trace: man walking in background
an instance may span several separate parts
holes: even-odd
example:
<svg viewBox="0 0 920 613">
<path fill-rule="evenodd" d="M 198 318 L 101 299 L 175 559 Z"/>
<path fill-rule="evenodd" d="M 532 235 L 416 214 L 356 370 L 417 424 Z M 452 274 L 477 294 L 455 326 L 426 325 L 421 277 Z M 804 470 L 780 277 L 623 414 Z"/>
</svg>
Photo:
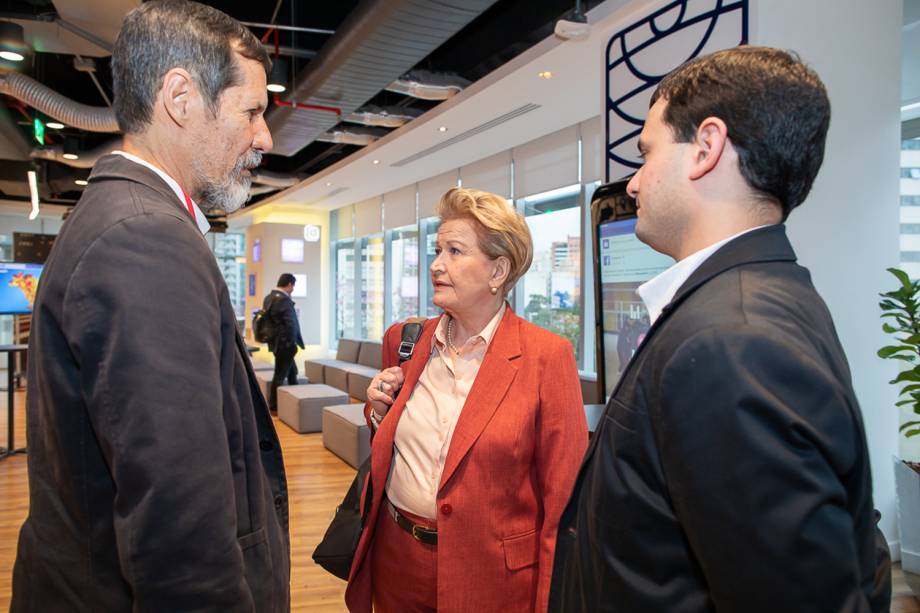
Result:
<svg viewBox="0 0 920 613">
<path fill-rule="evenodd" d="M 284 272 L 279 278 L 276 288 L 263 300 L 263 309 L 274 325 L 274 334 L 268 343 L 269 350 L 274 354 L 275 360 L 274 373 L 270 389 L 269 407 L 272 412 L 277 412 L 277 389 L 286 380 L 289 385 L 296 385 L 298 381 L 298 370 L 294 360 L 298 347 L 303 349 L 304 345 L 294 303 L 291 297 L 296 281 L 294 275 Z"/>
<path fill-rule="evenodd" d="M 257 37 L 217 9 L 184 0 L 162 0 L 142 4 L 125 17 L 112 56 L 115 113 L 124 135 L 124 149 L 97 161 L 83 196 L 59 234 L 43 274 L 33 314 L 28 377 L 29 515 L 21 530 L 13 579 L 12 612 L 74 612 L 200 611 L 284 613 L 290 609 L 287 485 L 279 443 L 241 338 L 225 282 L 203 235 L 209 228 L 201 209 L 235 210 L 248 198 L 250 172 L 273 144 L 263 117 L 270 61 Z"/>
</svg>

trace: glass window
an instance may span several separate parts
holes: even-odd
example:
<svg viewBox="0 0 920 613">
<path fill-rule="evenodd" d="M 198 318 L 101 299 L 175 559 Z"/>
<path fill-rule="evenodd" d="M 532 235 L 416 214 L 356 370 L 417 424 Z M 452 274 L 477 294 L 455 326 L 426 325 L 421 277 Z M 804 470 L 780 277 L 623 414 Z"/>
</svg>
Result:
<svg viewBox="0 0 920 613">
<path fill-rule="evenodd" d="M 360 338 L 371 340 L 381 340 L 383 335 L 384 317 L 384 239 L 383 235 L 361 238 L 360 277 L 361 296 Z"/>
<path fill-rule="evenodd" d="M 240 233 L 212 233 L 207 234 L 208 242 L 216 258 L 220 270 L 228 288 L 230 300 L 238 319 L 245 318 L 245 235 Z"/>
<path fill-rule="evenodd" d="M 335 340 L 342 338 L 356 338 L 355 324 L 356 320 L 355 299 L 355 255 L 354 244 L 352 240 L 336 242 L 334 250 L 335 256 Z"/>
<path fill-rule="evenodd" d="M 523 316 L 529 321 L 554 332 L 570 341 L 578 363 L 581 363 L 581 298 L 582 212 L 580 206 L 580 184 L 520 199 L 517 204 L 524 214 L 533 239 L 534 249 L 533 263 L 517 287 L 522 293 Z"/>
<path fill-rule="evenodd" d="M 439 218 L 429 218 L 420 222 L 424 225 L 425 235 L 425 254 L 424 263 L 425 267 L 423 273 L 426 279 L 425 286 L 425 312 L 419 315 L 430 318 L 440 315 L 441 310 L 433 304 L 433 289 L 430 272 L 430 267 L 436 257 L 435 250 L 435 245 L 437 236 L 437 232 L 441 222 Z"/>
<path fill-rule="evenodd" d="M 920 139 L 915 138 L 902 141 L 900 157 L 901 176 L 900 183 L 900 256 L 901 268 L 913 278 L 920 278 L 920 230 L 920 183 Z"/>
<path fill-rule="evenodd" d="M 390 281 L 390 319 L 389 324 L 419 315 L 419 236 L 418 227 L 414 225 L 392 231 L 390 237 L 391 243 L 389 268 L 388 272 Z"/>
</svg>

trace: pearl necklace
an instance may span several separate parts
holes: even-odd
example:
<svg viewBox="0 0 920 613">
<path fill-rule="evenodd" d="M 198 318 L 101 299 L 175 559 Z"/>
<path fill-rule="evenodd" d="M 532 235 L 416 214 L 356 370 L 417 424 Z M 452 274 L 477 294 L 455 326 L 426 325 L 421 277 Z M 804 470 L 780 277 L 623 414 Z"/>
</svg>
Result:
<svg viewBox="0 0 920 613">
<path fill-rule="evenodd" d="M 451 316 L 448 321 L 446 335 L 447 345 L 455 354 L 459 355 L 460 351 L 455 347 L 452 341 L 453 318 Z"/>
</svg>

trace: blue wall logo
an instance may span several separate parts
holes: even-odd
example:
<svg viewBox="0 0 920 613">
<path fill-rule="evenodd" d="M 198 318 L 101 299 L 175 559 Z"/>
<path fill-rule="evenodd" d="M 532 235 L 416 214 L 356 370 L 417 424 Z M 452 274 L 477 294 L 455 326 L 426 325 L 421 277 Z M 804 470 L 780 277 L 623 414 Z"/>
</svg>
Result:
<svg viewBox="0 0 920 613">
<path fill-rule="evenodd" d="M 607 182 L 628 176 L 641 166 L 636 146 L 655 86 L 668 73 L 686 61 L 718 50 L 732 47 L 748 42 L 748 0 L 675 0 L 612 36 L 605 49 L 607 70 L 605 91 L 606 177 Z"/>
</svg>

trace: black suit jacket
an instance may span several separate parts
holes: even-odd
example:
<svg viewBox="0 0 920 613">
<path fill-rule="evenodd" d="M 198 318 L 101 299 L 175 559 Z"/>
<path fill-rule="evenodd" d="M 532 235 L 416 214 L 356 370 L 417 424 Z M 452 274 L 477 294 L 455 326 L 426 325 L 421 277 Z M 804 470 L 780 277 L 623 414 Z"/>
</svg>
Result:
<svg viewBox="0 0 920 613">
<path fill-rule="evenodd" d="M 828 310 L 814 289 L 807 270 L 798 266 L 782 225 L 752 231 L 724 245 L 693 273 L 655 323 L 625 371 L 596 430 L 559 529 L 550 604 L 551 611 L 606 611 L 646 613 L 755 613 L 888 610 L 883 597 L 873 597 L 876 554 L 871 480 L 865 434 L 848 367 Z"/>
<path fill-rule="evenodd" d="M 13 581 L 12 612 L 246 611 L 280 612 L 289 610 L 289 555 L 287 490 L 280 446 L 241 339 L 226 285 L 205 240 L 170 188 L 154 172 L 117 154 L 98 160 L 83 196 L 60 232 L 40 281 L 33 316 L 29 351 L 27 417 L 29 453 L 30 514 L 21 530 Z"/>
<path fill-rule="evenodd" d="M 263 308 L 276 326 L 276 335 L 269 343 L 269 350 L 274 353 L 278 350 L 294 350 L 295 346 L 304 347 L 299 324 L 293 299 L 285 292 L 275 288 L 263 301 Z"/>
</svg>

